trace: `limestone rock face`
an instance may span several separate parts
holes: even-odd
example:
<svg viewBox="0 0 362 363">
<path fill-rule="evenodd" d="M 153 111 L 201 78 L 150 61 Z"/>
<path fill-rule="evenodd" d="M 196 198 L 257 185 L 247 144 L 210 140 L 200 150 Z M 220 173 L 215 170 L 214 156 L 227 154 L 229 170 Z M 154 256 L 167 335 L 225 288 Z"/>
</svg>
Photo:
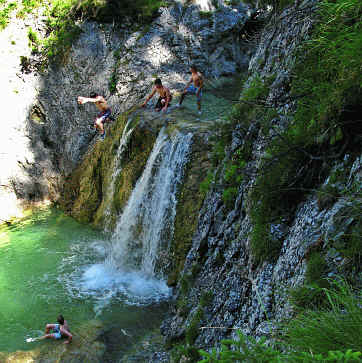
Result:
<svg viewBox="0 0 362 363">
<path fill-rule="evenodd" d="M 28 46 L 28 27 L 44 33 L 44 19 L 40 9 L 38 16 L 21 21 L 14 18 L 6 29 L 0 33 L 2 58 L 1 63 L 2 77 L 5 81 L 2 89 L 3 131 L 1 135 L 0 152 L 1 173 L 0 188 L 1 205 L 7 206 L 0 212 L 0 218 L 5 219 L 20 213 L 24 204 L 59 199 L 64 179 L 76 166 L 94 139 L 93 121 L 97 112 L 93 104 L 78 105 L 76 100 L 79 95 L 88 96 L 93 90 L 105 96 L 116 115 L 141 102 L 146 94 L 150 92 L 153 80 L 157 76 L 176 93 L 182 90 L 189 77 L 189 65 L 195 63 L 208 78 L 231 74 L 247 66 L 251 53 L 250 47 L 243 42 L 241 32 L 251 13 L 246 6 L 228 6 L 220 0 L 216 10 L 214 1 L 199 1 L 191 5 L 187 3 L 170 2 L 169 6 L 160 9 L 160 14 L 149 27 L 133 32 L 131 23 L 107 25 L 92 23 L 79 24 L 82 30 L 80 37 L 73 45 L 61 66 L 49 66 L 46 70 L 38 71 Z"/>
<path fill-rule="evenodd" d="M 208 350 L 217 345 L 221 339 L 236 338 L 236 328 L 256 337 L 271 336 L 280 322 L 292 316 L 293 310 L 289 298 L 289 291 L 303 283 L 310 251 L 322 245 L 330 268 L 329 277 L 335 276 L 348 261 L 342 258 L 333 246 L 338 237 L 349 232 L 348 228 L 360 218 L 353 210 L 352 201 L 348 198 L 339 198 L 326 208 L 322 208 L 314 192 L 300 203 L 288 223 L 281 222 L 271 225 L 271 235 L 282 243 L 281 252 L 274 262 L 254 263 L 250 247 L 250 233 L 253 227 L 249 215 L 248 195 L 256 177 L 251 177 L 248 181 L 241 183 L 233 206 L 227 208 L 222 199 L 223 186 L 209 192 L 200 211 L 197 228 L 192 240 L 192 245 L 186 257 L 184 267 L 174 291 L 174 307 L 160 329 L 170 344 L 176 344 L 192 334 L 190 327 L 196 326 L 198 330 L 194 335 L 194 346 Z M 288 99 L 291 72 L 296 50 L 302 40 L 307 39 L 313 23 L 313 2 L 306 1 L 289 8 L 264 28 L 254 54 L 249 63 L 249 82 L 255 75 L 274 76 L 267 98 L 271 103 Z M 252 157 L 247 169 L 254 173 L 265 150 L 265 140 L 261 132 L 255 131 L 255 125 L 251 125 L 249 130 L 241 130 L 238 126 L 233 130 L 231 143 L 225 160 L 232 160 L 233 153 L 242 143 L 247 134 L 254 134 Z M 347 176 L 333 186 L 341 190 L 349 190 L 355 182 L 360 187 L 360 156 L 346 154 L 344 162 L 335 166 Z M 295 103 L 280 102 L 280 115 L 286 115 L 295 109 Z M 280 116 L 277 125 L 281 130 L 288 123 L 287 117 Z M 208 296 L 208 304 L 202 304 Z M 220 185 L 217 178 L 215 184 Z"/>
</svg>

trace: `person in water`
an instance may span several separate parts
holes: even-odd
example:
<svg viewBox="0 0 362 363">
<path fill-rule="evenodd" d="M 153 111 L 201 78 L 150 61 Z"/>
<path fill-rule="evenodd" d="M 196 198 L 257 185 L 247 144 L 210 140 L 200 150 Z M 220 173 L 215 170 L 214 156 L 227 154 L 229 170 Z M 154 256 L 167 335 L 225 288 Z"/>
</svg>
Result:
<svg viewBox="0 0 362 363">
<path fill-rule="evenodd" d="M 46 324 L 45 333 L 46 334 L 38 339 L 53 339 L 57 340 L 63 338 L 63 337 L 68 339 L 63 343 L 67 344 L 71 342 L 72 340 L 72 335 L 70 332 L 70 330 L 67 322 L 61 314 L 57 318 L 57 323 L 55 324 Z M 50 330 L 52 330 L 52 333 L 50 333 Z"/>
<path fill-rule="evenodd" d="M 156 92 L 159 94 L 159 98 L 155 106 L 155 110 L 158 111 L 163 110 L 161 111 L 166 111 L 170 104 L 172 99 L 172 96 L 170 90 L 166 87 L 162 85 L 162 83 L 161 79 L 157 78 L 154 83 L 154 86 L 150 95 L 146 98 L 145 102 L 140 106 L 145 107 L 148 101 L 153 97 Z"/>
<path fill-rule="evenodd" d="M 198 110 L 198 112 L 201 116 L 201 102 L 203 83 L 203 78 L 200 72 L 198 72 L 197 67 L 194 65 L 190 66 L 191 78 L 189 81 L 186 85 L 184 89 L 179 102 L 176 107 L 180 107 L 184 99 L 187 94 L 194 94 L 196 95 Z"/>
<path fill-rule="evenodd" d="M 78 98 L 78 102 L 79 104 L 83 104 L 89 102 L 95 103 L 96 106 L 100 111 L 97 116 L 94 123 L 94 127 L 99 130 L 100 133 L 103 140 L 105 139 L 106 133 L 104 128 L 104 124 L 106 120 L 111 118 L 111 110 L 107 103 L 107 102 L 104 97 L 93 92 L 92 94 L 91 92 L 90 98 L 79 96 Z"/>
</svg>

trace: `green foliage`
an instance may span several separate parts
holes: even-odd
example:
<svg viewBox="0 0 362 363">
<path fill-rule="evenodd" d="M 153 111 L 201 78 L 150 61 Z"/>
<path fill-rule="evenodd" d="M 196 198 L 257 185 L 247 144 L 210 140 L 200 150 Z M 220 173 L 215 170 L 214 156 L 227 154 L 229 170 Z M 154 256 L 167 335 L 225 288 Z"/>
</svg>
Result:
<svg viewBox="0 0 362 363">
<path fill-rule="evenodd" d="M 9 2 L 6 0 L 0 0 L 0 31 L 4 29 L 7 25 L 9 22 L 10 17 L 12 13 L 16 8 L 17 7 L 17 3 L 15 2 Z"/>
<path fill-rule="evenodd" d="M 279 337 L 278 347 L 272 347 L 267 345 L 264 337 L 258 341 L 251 337 L 247 337 L 238 331 L 238 339 L 232 340 L 222 340 L 220 350 L 214 348 L 210 353 L 200 350 L 200 354 L 205 358 L 198 363 L 233 363 L 237 362 L 254 363 L 284 363 L 288 362 L 292 363 L 299 362 L 307 363 L 318 362 L 361 362 L 362 358 L 360 337 L 362 332 L 362 310 L 359 304 L 360 296 L 356 296 L 345 281 L 332 283 L 332 289 L 324 289 L 329 303 L 325 310 L 313 311 L 307 311 L 290 320 L 286 325 L 286 334 Z"/>
<path fill-rule="evenodd" d="M 327 269 L 327 264 L 324 257 L 323 256 L 320 252 L 314 252 L 309 258 L 307 266 L 306 277 L 306 283 L 316 283 L 320 282 Z"/>
<path fill-rule="evenodd" d="M 248 362 L 252 363 L 256 362 L 260 363 L 281 362 L 279 359 L 281 353 L 270 347 L 265 344 L 265 337 L 258 341 L 252 337 L 247 337 L 239 331 L 237 331 L 238 339 L 234 340 L 222 340 L 221 345 L 221 350 L 217 351 L 215 348 L 209 353 L 200 349 L 200 354 L 205 358 L 198 363 L 212 363 L 216 362 L 225 363 Z"/>
<path fill-rule="evenodd" d="M 17 13 L 17 17 L 22 18 L 23 18 L 28 14 L 32 13 L 34 9 L 35 9 L 44 3 L 44 1 L 42 0 L 22 0 L 21 2 L 21 6 Z"/>
<path fill-rule="evenodd" d="M 353 363 L 357 363 L 362 361 L 362 352 L 354 352 L 349 348 L 346 352 L 338 351 L 329 351 L 326 355 L 322 354 L 313 354 L 304 352 L 299 354 L 292 354 L 289 358 L 289 362 L 299 362 L 306 363 L 323 362 L 344 363 L 349 362 Z"/>
<path fill-rule="evenodd" d="M 180 294 L 182 295 L 186 295 L 190 289 L 192 285 L 193 281 L 193 277 L 192 274 L 187 274 L 185 273 L 182 277 L 180 281 Z"/>
<path fill-rule="evenodd" d="M 258 209 L 254 208 L 251 213 L 252 220 L 254 224 L 252 231 L 250 235 L 250 244 L 254 259 L 258 264 L 266 260 L 273 260 L 277 258 L 279 254 L 282 242 L 273 238 L 270 232 L 271 225 L 264 219 L 264 215 L 260 213 Z"/>
<path fill-rule="evenodd" d="M 200 301 L 200 305 L 201 307 L 205 307 L 210 304 L 213 298 L 213 292 L 211 291 L 205 291 L 201 294 Z"/>
<path fill-rule="evenodd" d="M 174 346 L 171 352 L 171 358 L 172 358 L 171 362 L 174 363 L 185 362 L 185 359 L 186 358 L 188 362 L 196 362 L 200 359 L 200 355 L 198 351 L 198 349 L 193 346 L 185 346 L 181 344 Z"/>
<path fill-rule="evenodd" d="M 205 179 L 200 183 L 200 188 L 199 186 L 200 192 L 204 195 L 206 195 L 210 188 L 210 187 L 214 181 L 214 173 L 209 171 Z"/>
<path fill-rule="evenodd" d="M 309 351 L 315 354 L 325 354 L 331 350 L 338 350 L 343 352 L 349 349 L 356 351 L 362 351 L 360 336 L 362 336 L 362 310 L 360 304 L 360 292 L 355 293 L 344 280 L 339 282 L 331 282 L 331 288 L 325 290 L 329 303 L 328 308 L 318 311 L 307 311 L 299 315 L 290 321 L 287 328 L 287 342 L 295 349 L 299 351 Z"/>
<path fill-rule="evenodd" d="M 294 289 L 290 290 L 290 301 L 296 308 L 304 310 L 306 309 L 313 310 L 323 307 L 327 302 L 327 297 L 325 293 L 324 289 L 320 288 L 317 284 L 313 284 L 309 285 L 304 285 Z"/>
<path fill-rule="evenodd" d="M 200 18 L 209 19 L 211 19 L 213 15 L 214 14 L 210 11 L 200 11 L 199 14 Z"/>
<path fill-rule="evenodd" d="M 177 302 L 176 307 L 177 305 L 177 311 L 179 315 L 183 317 L 187 317 L 187 315 L 189 312 L 188 302 L 186 297 L 182 297 L 178 299 Z"/>
<path fill-rule="evenodd" d="M 320 210 L 325 209 L 332 206 L 336 201 L 340 195 L 338 189 L 335 185 L 329 184 L 327 184 L 321 188 L 320 189 L 317 193 L 318 202 L 318 206 Z"/>
<path fill-rule="evenodd" d="M 186 343 L 189 345 L 193 345 L 199 333 L 200 324 L 203 318 L 204 313 L 203 312 L 203 308 L 199 305 L 190 322 L 187 328 L 185 333 Z"/>
<path fill-rule="evenodd" d="M 120 66 L 120 49 L 119 49 L 114 52 L 115 65 L 109 81 L 109 90 L 111 94 L 112 94 L 116 93 L 117 89 L 116 87 L 118 82 L 119 77 L 118 76 L 118 69 Z"/>
<path fill-rule="evenodd" d="M 47 18 L 46 22 L 48 35 L 42 42 L 37 44 L 43 56 L 43 65 L 49 60 L 61 63 L 65 61 L 71 46 L 75 40 L 79 37 L 81 30 L 77 24 L 79 20 L 91 20 L 103 23 L 111 23 L 109 22 L 121 23 L 125 17 L 129 17 L 139 24 L 148 24 L 157 14 L 159 7 L 165 5 L 162 0 L 124 0 L 120 1 L 116 0 L 53 0 L 50 2 L 44 2 L 41 0 L 22 0 L 20 9 L 17 14 L 18 17 L 23 17 L 32 12 L 41 4 L 45 4 L 45 14 Z M 0 30 L 6 27 L 12 12 L 17 6 L 16 2 L 9 2 L 6 0 L 0 0 Z M 115 92 L 116 77 L 114 72 L 110 81 L 110 89 Z"/>
<path fill-rule="evenodd" d="M 361 84 L 362 76 L 359 70 L 362 65 L 362 6 L 359 0 L 341 0 L 333 1 L 325 0 L 320 3 L 320 10 L 321 22 L 315 29 L 311 40 L 307 42 L 302 52 L 307 54 L 296 68 L 298 76 L 293 85 L 293 89 L 296 94 L 308 93 L 312 92 L 313 96 L 304 97 L 300 100 L 296 116 L 297 121 L 309 125 L 312 135 L 319 136 L 319 142 L 327 140 L 332 143 L 343 138 L 346 131 L 345 126 L 339 122 L 338 117 L 350 99 L 358 98 L 361 93 Z M 323 135 L 319 131 L 321 126 L 324 130 Z M 309 120 L 318 120 L 312 125 Z"/>
<path fill-rule="evenodd" d="M 241 0 L 225 0 L 225 4 L 231 6 L 236 6 L 240 4 Z"/>
<path fill-rule="evenodd" d="M 361 241 L 362 231 L 362 221 L 360 217 L 355 224 L 351 226 L 350 231 L 346 236 L 344 236 L 345 247 L 341 249 L 342 254 L 346 257 L 350 259 L 350 265 L 353 268 L 359 268 L 362 264 L 362 245 Z"/>
<path fill-rule="evenodd" d="M 242 92 L 241 98 L 245 101 L 252 102 L 261 101 L 265 101 L 266 97 L 267 97 L 269 92 L 269 88 L 267 82 L 264 82 L 259 76 L 255 76 L 257 77 L 253 78 L 248 87 L 244 89 L 243 94 Z"/>
<path fill-rule="evenodd" d="M 290 291 L 290 300 L 294 306 L 300 309 L 312 309 L 314 310 L 324 308 L 328 305 L 328 301 L 326 291 L 327 288 L 331 288 L 329 281 L 326 277 L 328 269 L 327 263 L 321 252 L 315 251 L 309 255 L 308 259 L 304 285 L 298 287 Z"/>
<path fill-rule="evenodd" d="M 39 44 L 40 46 L 40 41 L 36 32 L 33 31 L 31 27 L 28 28 L 28 33 L 29 45 L 32 49 L 33 53 L 37 53 L 38 52 Z"/>
<path fill-rule="evenodd" d="M 238 189 L 235 187 L 230 187 L 228 188 L 227 188 L 223 191 L 222 198 L 225 205 L 230 209 L 232 209 L 236 197 L 238 192 Z"/>
<path fill-rule="evenodd" d="M 293 96 L 299 97 L 294 118 L 283 132 L 276 131 L 276 136 L 266 149 L 255 185 L 251 194 L 251 213 L 254 230 L 252 236 L 252 248 L 255 259 L 260 262 L 268 257 L 268 249 L 261 253 L 269 245 L 268 226 L 274 222 L 291 215 L 306 192 L 322 182 L 331 167 L 331 162 L 345 150 L 360 147 L 358 137 L 360 129 L 357 113 L 358 99 L 362 93 L 362 73 L 354 70 L 362 68 L 362 23 L 361 18 L 362 6 L 359 0 L 324 0 L 320 6 L 320 20 L 310 40 L 301 48 L 292 84 Z M 320 206 L 326 206 L 334 201 L 337 196 L 336 191 L 328 186 L 328 190 L 321 190 L 319 194 Z M 258 97 L 258 91 L 248 92 L 254 97 Z M 266 237 L 267 242 L 261 240 L 262 235 Z M 348 107 L 348 114 L 343 114 Z"/>
</svg>

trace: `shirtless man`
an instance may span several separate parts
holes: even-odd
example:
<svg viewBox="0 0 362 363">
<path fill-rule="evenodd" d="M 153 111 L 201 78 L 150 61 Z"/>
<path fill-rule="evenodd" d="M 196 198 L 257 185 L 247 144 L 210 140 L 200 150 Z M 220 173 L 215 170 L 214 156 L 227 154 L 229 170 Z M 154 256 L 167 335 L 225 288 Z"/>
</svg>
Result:
<svg viewBox="0 0 362 363">
<path fill-rule="evenodd" d="M 101 135 L 102 139 L 104 139 L 106 134 L 105 131 L 104 127 L 104 123 L 109 117 L 110 119 L 111 111 L 104 97 L 99 95 L 96 93 L 91 93 L 90 98 L 79 96 L 78 98 L 78 102 L 79 104 L 83 104 L 89 102 L 95 103 L 96 107 L 101 111 L 97 116 L 94 123 L 94 127 L 99 130 L 99 131 Z"/>
<path fill-rule="evenodd" d="M 195 94 L 197 99 L 198 112 L 201 116 L 201 99 L 202 95 L 203 79 L 202 75 L 199 73 L 195 65 L 190 66 L 191 78 L 189 81 L 186 85 L 181 96 L 181 98 L 178 104 L 177 103 L 177 107 L 181 106 L 182 103 L 184 99 L 187 94 Z M 193 85 L 190 84 L 193 83 Z"/>
<path fill-rule="evenodd" d="M 154 86 L 150 95 L 146 98 L 145 102 L 140 106 L 145 107 L 148 101 L 153 97 L 156 92 L 158 92 L 159 96 L 159 98 L 156 104 L 155 109 L 156 111 L 160 111 L 162 108 L 162 111 L 166 111 L 172 99 L 172 96 L 170 91 L 167 87 L 163 86 L 161 81 L 158 77 L 154 82 Z"/>
<path fill-rule="evenodd" d="M 47 324 L 46 327 L 45 331 L 45 335 L 37 339 L 40 339 L 38 340 L 45 339 L 53 339 L 57 340 L 62 338 L 63 337 L 67 337 L 67 340 L 63 343 L 65 344 L 69 344 L 72 340 L 72 335 L 69 330 L 69 327 L 67 322 L 62 315 L 59 315 L 57 319 L 57 323 L 55 324 Z M 49 333 L 50 330 L 52 330 L 52 333 Z"/>
</svg>

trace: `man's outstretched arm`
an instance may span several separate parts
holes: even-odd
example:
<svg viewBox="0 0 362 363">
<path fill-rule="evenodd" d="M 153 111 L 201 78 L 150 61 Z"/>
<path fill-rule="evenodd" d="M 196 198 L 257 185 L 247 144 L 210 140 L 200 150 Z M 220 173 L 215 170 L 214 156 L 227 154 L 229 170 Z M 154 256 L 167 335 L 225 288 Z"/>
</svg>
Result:
<svg viewBox="0 0 362 363">
<path fill-rule="evenodd" d="M 93 103 L 102 101 L 103 99 L 103 97 L 102 96 L 98 96 L 95 98 L 90 98 L 79 96 L 78 98 L 78 102 L 79 104 L 83 104 L 89 102 L 93 102 Z"/>
<path fill-rule="evenodd" d="M 152 93 L 146 98 L 145 102 L 141 105 L 142 107 L 146 106 L 147 102 L 153 97 L 156 92 L 156 91 L 155 87 L 152 91 Z"/>
<path fill-rule="evenodd" d="M 67 341 L 63 342 L 66 344 L 70 343 L 72 340 L 72 334 L 67 330 L 66 329 L 62 329 L 61 331 L 62 335 L 68 336 L 67 337 Z"/>
</svg>

